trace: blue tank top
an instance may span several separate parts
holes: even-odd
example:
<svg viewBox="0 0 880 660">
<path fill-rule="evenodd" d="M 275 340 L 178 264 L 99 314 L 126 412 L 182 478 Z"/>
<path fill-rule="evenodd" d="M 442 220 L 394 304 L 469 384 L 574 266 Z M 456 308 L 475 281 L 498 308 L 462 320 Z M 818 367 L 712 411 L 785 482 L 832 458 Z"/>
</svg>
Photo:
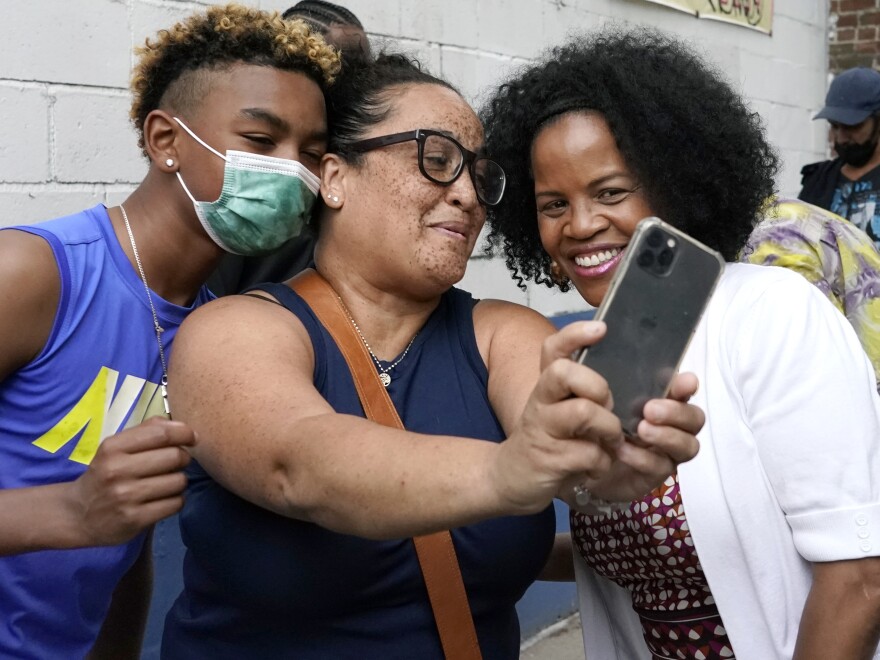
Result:
<svg viewBox="0 0 880 660">
<path fill-rule="evenodd" d="M 43 351 L 31 362 L 0 383 L 0 488 L 8 489 L 71 481 L 83 474 L 104 438 L 163 411 L 158 385 L 162 373 L 151 313 L 143 284 L 116 239 L 105 208 L 97 206 L 84 212 L 35 225 L 10 228 L 42 236 L 51 246 L 60 274 L 60 299 L 54 323 Z M 137 557 L 144 541 L 142 535 L 121 546 L 34 552 L 0 559 L 0 658 L 83 658 L 92 646 L 106 614 L 115 585 Z M 167 349 L 189 309 L 173 305 L 152 293 Z M 206 301 L 212 295 L 203 287 L 196 304 Z"/>
<path fill-rule="evenodd" d="M 442 660 L 443 656 L 412 540 L 375 541 L 329 531 L 316 525 L 279 516 L 244 501 L 219 486 L 197 465 L 190 465 L 190 487 L 180 521 L 187 552 L 184 562 L 184 590 L 167 616 L 161 656 L 166 660 L 198 658 L 224 659 L 385 660 L 401 659 Z M 477 347 L 473 324 L 473 299 L 465 292 L 454 289 L 446 293 L 402 361 L 394 367 L 389 392 L 406 428 L 415 432 L 456 435 L 500 442 L 505 435 L 488 402 L 488 374 Z M 520 634 L 515 605 L 543 567 L 552 545 L 555 529 L 553 507 L 533 516 L 499 518 L 451 530 L 485 660 L 511 660 L 519 657 Z M 349 370 L 335 343 L 303 301 L 285 285 L 262 286 L 292 311 L 307 328 L 315 354 L 314 385 L 338 412 L 364 417 Z"/>
</svg>

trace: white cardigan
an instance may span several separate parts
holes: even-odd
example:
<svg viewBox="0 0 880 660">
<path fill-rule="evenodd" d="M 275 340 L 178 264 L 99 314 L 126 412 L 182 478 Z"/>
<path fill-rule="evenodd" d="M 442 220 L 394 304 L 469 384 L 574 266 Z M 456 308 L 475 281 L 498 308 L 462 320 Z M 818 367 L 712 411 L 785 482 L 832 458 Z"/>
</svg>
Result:
<svg viewBox="0 0 880 660">
<path fill-rule="evenodd" d="M 872 368 L 849 322 L 803 277 L 781 268 L 729 263 L 680 368 L 697 374 L 701 387 L 692 401 L 706 412 L 707 421 L 699 436 L 701 448 L 697 458 L 679 467 L 679 480 L 686 517 L 703 568 L 738 660 L 790 659 L 793 655 L 801 613 L 811 585 L 810 563 L 880 556 L 880 405 Z M 651 660 L 628 591 L 589 570 L 576 551 L 576 568 L 586 655 L 589 660 Z"/>
</svg>

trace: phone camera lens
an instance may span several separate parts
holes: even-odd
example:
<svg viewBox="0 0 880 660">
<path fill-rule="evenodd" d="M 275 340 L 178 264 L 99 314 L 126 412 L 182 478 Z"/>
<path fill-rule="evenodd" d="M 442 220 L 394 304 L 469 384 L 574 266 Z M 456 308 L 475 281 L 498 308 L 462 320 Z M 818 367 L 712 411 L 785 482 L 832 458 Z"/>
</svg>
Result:
<svg viewBox="0 0 880 660">
<path fill-rule="evenodd" d="M 664 240 L 664 236 L 662 232 L 658 230 L 653 230 L 648 236 L 646 240 L 648 245 L 655 248 L 660 246 Z"/>
<path fill-rule="evenodd" d="M 659 254 L 657 260 L 658 264 L 662 267 L 668 266 L 672 263 L 673 259 L 673 251 L 668 248 L 664 248 Z"/>
<path fill-rule="evenodd" d="M 641 252 L 638 256 L 637 261 L 640 266 L 646 268 L 651 266 L 654 262 L 654 254 L 650 251 L 646 250 Z"/>
</svg>

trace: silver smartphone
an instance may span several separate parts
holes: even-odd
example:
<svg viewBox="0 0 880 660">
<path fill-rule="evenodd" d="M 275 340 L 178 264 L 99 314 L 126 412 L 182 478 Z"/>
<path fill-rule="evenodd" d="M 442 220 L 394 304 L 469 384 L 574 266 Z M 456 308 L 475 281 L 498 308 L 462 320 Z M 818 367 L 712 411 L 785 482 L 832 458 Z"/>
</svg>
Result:
<svg viewBox="0 0 880 660">
<path fill-rule="evenodd" d="M 581 351 L 575 358 L 600 374 L 608 381 L 614 402 L 614 412 L 620 419 L 625 433 L 634 437 L 645 404 L 648 400 L 665 396 L 724 267 L 723 256 L 657 218 L 650 216 L 639 223 L 611 282 L 607 293 L 594 318 L 607 324 L 607 335 L 598 343 Z"/>
</svg>

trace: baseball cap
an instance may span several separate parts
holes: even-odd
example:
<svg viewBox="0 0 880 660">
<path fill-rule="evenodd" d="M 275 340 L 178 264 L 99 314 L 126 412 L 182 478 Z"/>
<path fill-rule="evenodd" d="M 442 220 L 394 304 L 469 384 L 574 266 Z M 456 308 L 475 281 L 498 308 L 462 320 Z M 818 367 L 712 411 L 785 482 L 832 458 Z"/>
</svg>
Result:
<svg viewBox="0 0 880 660">
<path fill-rule="evenodd" d="M 870 68 L 860 67 L 847 70 L 835 77 L 830 86 L 825 101 L 825 106 L 813 119 L 823 119 L 849 126 L 858 125 L 880 109 L 880 73 Z"/>
</svg>

